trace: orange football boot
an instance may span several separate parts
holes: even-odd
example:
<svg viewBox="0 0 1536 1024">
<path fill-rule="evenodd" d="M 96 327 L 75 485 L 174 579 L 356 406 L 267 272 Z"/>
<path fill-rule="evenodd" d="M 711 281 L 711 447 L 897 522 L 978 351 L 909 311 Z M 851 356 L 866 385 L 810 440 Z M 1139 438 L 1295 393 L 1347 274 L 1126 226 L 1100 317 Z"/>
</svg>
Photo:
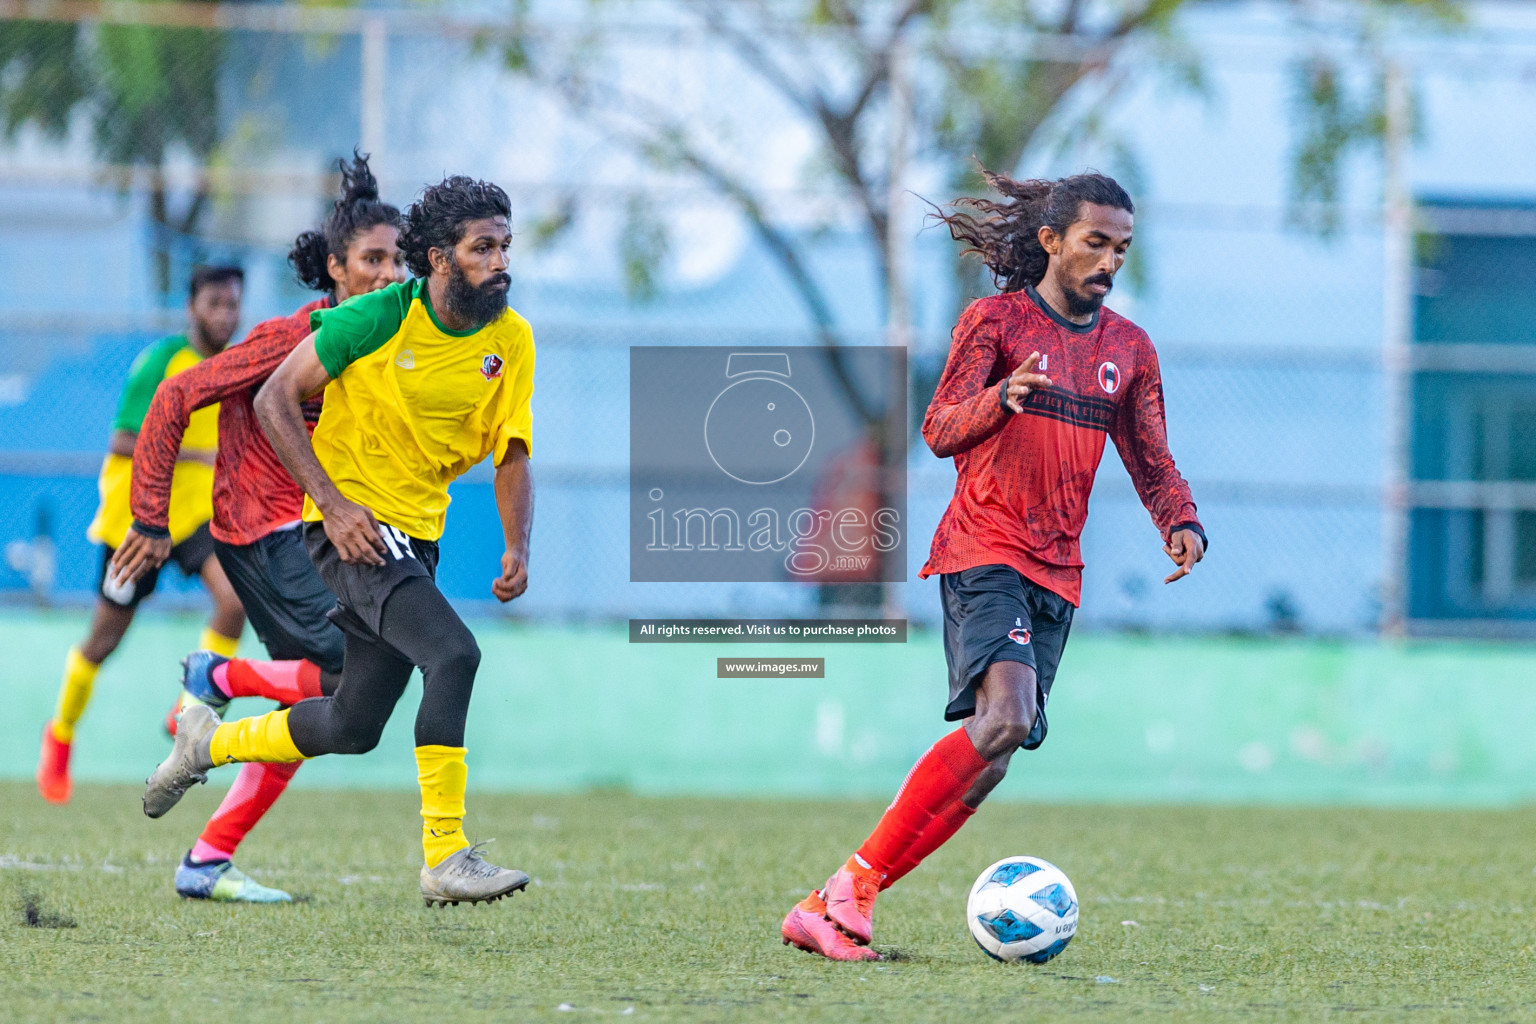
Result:
<svg viewBox="0 0 1536 1024">
<path fill-rule="evenodd" d="M 72 780 L 69 773 L 69 763 L 72 744 L 59 742 L 54 735 L 52 723 L 50 720 L 44 727 L 40 757 L 36 777 L 39 792 L 47 802 L 63 805 L 68 802 L 72 794 Z"/>
<path fill-rule="evenodd" d="M 823 891 L 827 909 L 826 917 L 859 945 L 868 945 L 872 937 L 872 917 L 875 900 L 879 892 L 880 877 L 877 872 L 854 869 L 845 863 L 828 881 Z"/>
<path fill-rule="evenodd" d="M 873 949 L 856 944 L 825 917 L 826 904 L 820 891 L 813 891 L 807 898 L 794 906 L 781 924 L 781 932 L 784 942 L 807 952 L 840 961 L 868 961 L 881 959 L 880 954 Z"/>
</svg>

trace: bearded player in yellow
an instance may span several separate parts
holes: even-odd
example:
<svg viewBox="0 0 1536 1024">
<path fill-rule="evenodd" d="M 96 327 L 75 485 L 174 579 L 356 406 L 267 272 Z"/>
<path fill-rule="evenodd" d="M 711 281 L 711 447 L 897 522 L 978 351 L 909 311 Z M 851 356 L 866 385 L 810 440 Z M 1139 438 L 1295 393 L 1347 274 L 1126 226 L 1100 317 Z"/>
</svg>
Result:
<svg viewBox="0 0 1536 1024">
<path fill-rule="evenodd" d="M 489 455 L 495 461 L 495 492 L 506 545 L 492 593 L 506 603 L 525 591 L 533 495 L 529 466 L 534 345 L 528 322 L 507 307 L 510 203 L 496 185 L 454 176 L 426 190 L 408 212 L 400 246 L 416 278 L 311 314 L 314 332 L 279 366 L 255 398 L 255 410 L 278 456 L 307 494 L 302 527 L 308 552 L 339 604 L 330 616 L 346 634 L 343 674 L 333 696 L 305 699 L 286 710 L 224 724 L 210 708 L 199 704 L 183 710 L 173 751 L 147 781 L 143 807 L 150 818 L 163 815 L 213 767 L 234 762 L 292 762 L 329 753 L 362 753 L 373 749 L 415 666 L 423 672 L 424 692 L 414 725 L 422 801 L 424 863 L 419 888 L 428 905 L 492 901 L 527 886 L 527 874 L 486 862 L 465 836 L 466 718 L 480 653 L 474 638 L 434 583 L 450 482 Z M 324 389 L 324 404 L 312 440 L 306 431 L 300 402 Z"/>
<path fill-rule="evenodd" d="M 160 382 L 224 350 L 239 323 L 244 273 L 235 266 L 204 266 L 193 271 L 187 308 L 189 324 L 188 334 L 165 338 L 141 352 L 132 365 L 113 420 L 109 449 L 99 477 L 100 505 L 87 533 L 90 539 L 102 546 L 96 605 L 87 639 L 69 650 L 54 717 L 45 725 L 36 779 L 41 795 L 51 803 L 67 803 L 73 791 L 70 764 L 75 728 L 87 705 L 99 667 L 120 644 L 140 604 L 156 587 L 159 572 L 153 570 L 133 582 L 115 583 L 108 568 L 116 548 L 121 545 L 132 521 L 129 497 L 135 440 Z M 217 440 L 218 406 L 196 412 L 185 433 L 172 480 L 168 532 L 173 545 L 171 554 L 184 576 L 200 576 L 214 602 L 214 610 L 197 646 L 233 657 L 245 621 L 242 607 L 215 556 L 207 522 L 212 518 L 213 463 Z"/>
</svg>

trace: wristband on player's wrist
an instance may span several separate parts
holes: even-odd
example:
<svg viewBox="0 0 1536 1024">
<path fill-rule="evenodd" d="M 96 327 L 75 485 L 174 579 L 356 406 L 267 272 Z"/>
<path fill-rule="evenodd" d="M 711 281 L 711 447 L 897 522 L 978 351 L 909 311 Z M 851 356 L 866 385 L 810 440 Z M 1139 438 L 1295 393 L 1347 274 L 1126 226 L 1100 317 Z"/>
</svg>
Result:
<svg viewBox="0 0 1536 1024">
<path fill-rule="evenodd" d="M 1194 533 L 1200 538 L 1202 545 L 1202 549 L 1208 551 L 1209 545 L 1205 534 L 1201 526 L 1197 523 L 1193 521 L 1177 524 L 1170 529 L 1169 534 L 1170 538 L 1175 534 L 1181 531 L 1186 530 Z"/>
<path fill-rule="evenodd" d="M 170 537 L 170 530 L 166 527 L 151 526 L 134 519 L 132 522 L 132 528 L 142 535 L 152 539 L 164 539 Z"/>
<path fill-rule="evenodd" d="M 1005 378 L 1000 382 L 999 389 L 999 403 L 1005 414 L 1013 415 L 1014 410 L 1008 403 L 1008 387 L 1009 379 Z"/>
</svg>

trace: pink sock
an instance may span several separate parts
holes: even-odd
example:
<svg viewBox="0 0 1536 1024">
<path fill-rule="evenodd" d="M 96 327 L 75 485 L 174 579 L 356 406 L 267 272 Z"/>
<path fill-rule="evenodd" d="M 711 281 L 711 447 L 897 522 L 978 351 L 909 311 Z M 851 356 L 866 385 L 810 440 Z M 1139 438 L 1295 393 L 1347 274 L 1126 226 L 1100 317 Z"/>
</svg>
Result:
<svg viewBox="0 0 1536 1024">
<path fill-rule="evenodd" d="M 230 859 L 242 841 L 284 791 L 302 762 L 277 764 L 253 763 L 243 764 L 235 782 L 208 823 L 193 850 L 193 859 L 198 860 L 207 856 L 216 859 Z"/>
<path fill-rule="evenodd" d="M 210 675 L 215 686 L 228 697 L 264 697 L 285 705 L 292 705 L 304 699 L 323 695 L 320 688 L 321 672 L 319 667 L 305 660 L 281 661 L 258 661 L 240 658 L 235 658 L 217 666 Z"/>
<path fill-rule="evenodd" d="M 224 662 L 214 667 L 210 675 L 211 680 L 216 688 L 227 697 L 233 697 L 227 676 L 228 670 L 228 662 Z"/>
<path fill-rule="evenodd" d="M 214 861 L 231 860 L 234 852 L 220 850 L 200 838 L 195 844 L 191 852 L 191 858 L 193 862 L 202 864 Z"/>
</svg>

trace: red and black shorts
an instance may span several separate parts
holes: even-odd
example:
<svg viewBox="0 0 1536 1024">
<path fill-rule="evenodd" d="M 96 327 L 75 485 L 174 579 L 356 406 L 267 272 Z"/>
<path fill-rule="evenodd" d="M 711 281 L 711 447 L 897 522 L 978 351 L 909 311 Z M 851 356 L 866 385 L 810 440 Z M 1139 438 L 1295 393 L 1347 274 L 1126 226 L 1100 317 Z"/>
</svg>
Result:
<svg viewBox="0 0 1536 1024">
<path fill-rule="evenodd" d="M 1035 671 L 1037 683 L 1036 719 L 1022 749 L 1034 750 L 1043 743 L 1047 732 L 1046 704 L 1070 629 L 1075 607 L 1063 597 L 1036 584 L 1008 565 L 984 565 L 941 575 L 940 585 L 944 616 L 944 643 L 949 672 L 949 699 L 944 716 L 948 722 L 973 716 L 976 709 L 976 690 L 991 665 L 1002 660 L 1026 664 Z"/>
<path fill-rule="evenodd" d="M 340 674 L 344 658 L 344 636 L 326 615 L 336 606 L 336 599 L 323 582 L 306 549 L 300 526 L 276 529 L 248 545 L 232 545 L 216 540 L 214 550 L 260 641 L 274 660 L 309 660 L 328 672 Z"/>
</svg>

